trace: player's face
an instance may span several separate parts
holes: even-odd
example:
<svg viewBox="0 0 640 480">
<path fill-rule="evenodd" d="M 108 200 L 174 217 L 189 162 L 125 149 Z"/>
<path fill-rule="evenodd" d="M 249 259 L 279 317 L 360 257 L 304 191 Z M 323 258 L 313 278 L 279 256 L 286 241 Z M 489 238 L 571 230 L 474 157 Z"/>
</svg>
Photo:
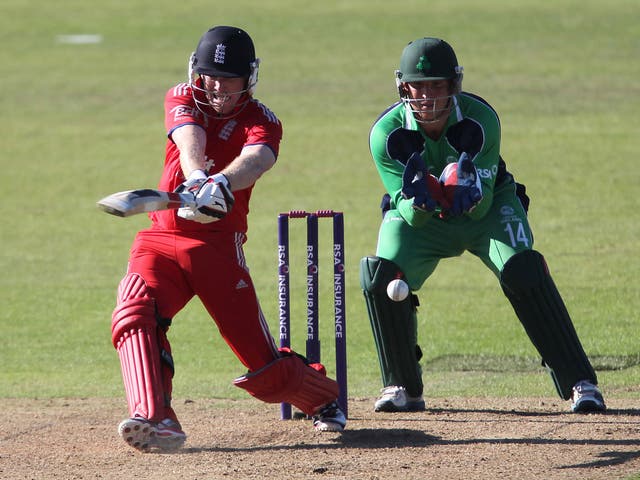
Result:
<svg viewBox="0 0 640 480">
<path fill-rule="evenodd" d="M 439 121 L 450 108 L 451 96 L 451 85 L 449 80 L 428 80 L 428 81 L 404 83 L 405 92 L 417 121 L 428 122 Z"/>
<path fill-rule="evenodd" d="M 243 77 L 235 77 L 231 78 L 223 77 L 217 77 L 202 75 L 203 84 L 206 98 L 213 109 L 220 115 L 226 115 L 231 113 L 240 99 L 246 91 L 246 79 Z"/>
</svg>

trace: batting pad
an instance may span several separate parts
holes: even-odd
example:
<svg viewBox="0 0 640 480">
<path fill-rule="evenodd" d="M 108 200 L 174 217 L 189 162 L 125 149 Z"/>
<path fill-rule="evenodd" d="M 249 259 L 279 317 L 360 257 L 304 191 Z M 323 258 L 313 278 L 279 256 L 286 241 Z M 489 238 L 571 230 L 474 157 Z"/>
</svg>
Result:
<svg viewBox="0 0 640 480">
<path fill-rule="evenodd" d="M 571 396 L 573 386 L 580 380 L 587 380 L 597 385 L 596 375 L 582 347 L 564 303 L 551 277 L 543 256 L 534 250 L 519 253 L 510 258 L 505 265 L 501 274 L 500 283 L 505 294 L 511 303 L 526 332 L 549 370 L 559 394 L 563 399 L 568 400 Z"/>
<path fill-rule="evenodd" d="M 157 332 L 157 324 L 154 300 L 147 296 L 140 296 L 132 298 L 123 298 L 119 296 L 117 305 L 112 315 L 112 342 L 118 352 L 130 416 L 139 416 L 152 421 L 162 421 L 165 417 L 165 405 L 161 358 Z"/>
<path fill-rule="evenodd" d="M 308 415 L 314 415 L 320 408 L 337 399 L 339 392 L 339 387 L 336 381 L 329 378 L 316 367 L 310 367 L 298 356 L 289 351 L 283 351 L 284 355 L 261 369 L 247 374 L 234 380 L 234 385 L 243 389 L 256 398 L 268 403 L 290 403 Z"/>
<path fill-rule="evenodd" d="M 411 294 L 402 301 L 392 301 L 387 294 L 387 286 L 392 280 L 405 278 L 403 272 L 391 261 L 377 257 L 363 257 L 360 264 L 360 282 L 363 290 L 377 351 L 384 386 L 403 386 L 411 397 L 420 397 L 423 392 L 422 372 L 419 362 L 422 354 L 417 342 L 417 297 Z"/>
</svg>

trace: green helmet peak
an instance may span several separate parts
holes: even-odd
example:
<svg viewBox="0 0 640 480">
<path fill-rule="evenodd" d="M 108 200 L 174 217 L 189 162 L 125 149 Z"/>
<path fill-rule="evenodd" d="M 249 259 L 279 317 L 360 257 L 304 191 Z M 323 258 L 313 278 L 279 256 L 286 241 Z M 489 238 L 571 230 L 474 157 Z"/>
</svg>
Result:
<svg viewBox="0 0 640 480">
<path fill-rule="evenodd" d="M 437 38 L 429 37 L 425 37 L 411 42 L 404 48 L 400 60 L 400 68 L 396 73 L 399 80 L 403 82 L 415 82 L 431 80 L 453 79 L 457 80 L 461 79 L 462 68 L 458 64 L 454 49 L 445 41 Z"/>
</svg>

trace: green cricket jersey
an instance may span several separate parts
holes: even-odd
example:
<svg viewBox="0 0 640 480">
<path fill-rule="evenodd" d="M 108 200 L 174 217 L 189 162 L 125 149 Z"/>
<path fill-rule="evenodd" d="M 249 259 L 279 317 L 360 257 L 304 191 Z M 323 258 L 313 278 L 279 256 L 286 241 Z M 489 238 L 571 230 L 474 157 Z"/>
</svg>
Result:
<svg viewBox="0 0 640 480">
<path fill-rule="evenodd" d="M 412 289 L 418 289 L 435 268 L 440 259 L 460 255 L 465 251 L 475 254 L 497 274 L 512 255 L 520 251 L 532 248 L 533 240 L 523 205 L 516 193 L 516 184 L 500 155 L 500 121 L 494 109 L 480 97 L 464 92 L 453 97 L 453 105 L 444 132 L 438 140 L 432 140 L 424 134 L 408 108 L 401 102 L 394 104 L 380 115 L 370 131 L 370 150 L 385 189 L 391 198 L 391 210 L 387 213 L 381 226 L 378 242 L 377 255 L 395 262 L 406 274 Z M 466 152 L 474 162 L 482 185 L 482 199 L 473 211 L 458 217 L 441 217 L 439 211 L 427 212 L 413 208 L 413 199 L 404 199 L 401 193 L 403 173 L 407 159 L 415 152 L 419 152 L 430 173 L 438 177 L 447 164 L 457 162 L 461 153 Z"/>
</svg>

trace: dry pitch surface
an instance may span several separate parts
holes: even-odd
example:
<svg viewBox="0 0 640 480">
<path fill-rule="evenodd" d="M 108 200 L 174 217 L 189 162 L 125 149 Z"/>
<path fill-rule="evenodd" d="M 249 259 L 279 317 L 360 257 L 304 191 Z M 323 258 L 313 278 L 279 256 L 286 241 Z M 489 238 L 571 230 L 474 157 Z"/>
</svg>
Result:
<svg viewBox="0 0 640 480">
<path fill-rule="evenodd" d="M 126 414 L 124 400 L 90 398 L 41 400 L 0 399 L 2 410 L 2 429 L 0 433 L 0 479 L 308 479 L 525 479 L 623 479 L 640 472 L 640 409 L 630 400 L 610 401 L 608 414 L 577 415 L 566 413 L 567 403 L 552 399 L 428 399 L 428 409 L 425 413 L 402 414 L 372 413 L 372 399 L 353 399 L 350 404 L 350 421 L 344 434 L 314 432 L 307 420 L 279 421 L 278 405 L 266 405 L 252 399 L 239 401 L 217 400 L 176 400 L 176 408 L 189 437 L 183 450 L 173 454 L 142 454 L 130 448 L 117 436 L 116 425 Z"/>
</svg>

